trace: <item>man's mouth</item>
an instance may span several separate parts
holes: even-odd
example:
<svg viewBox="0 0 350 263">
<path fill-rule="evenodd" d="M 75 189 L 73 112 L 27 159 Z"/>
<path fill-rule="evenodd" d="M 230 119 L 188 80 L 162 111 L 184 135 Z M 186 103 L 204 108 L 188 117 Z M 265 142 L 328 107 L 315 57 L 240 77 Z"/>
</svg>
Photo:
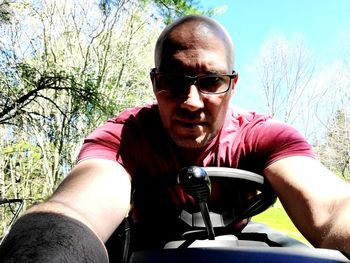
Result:
<svg viewBox="0 0 350 263">
<path fill-rule="evenodd" d="M 207 125 L 207 122 L 201 121 L 184 120 L 178 120 L 180 119 L 176 120 L 176 123 L 181 126 L 187 128 L 192 128 L 200 126 L 204 126 Z"/>
</svg>

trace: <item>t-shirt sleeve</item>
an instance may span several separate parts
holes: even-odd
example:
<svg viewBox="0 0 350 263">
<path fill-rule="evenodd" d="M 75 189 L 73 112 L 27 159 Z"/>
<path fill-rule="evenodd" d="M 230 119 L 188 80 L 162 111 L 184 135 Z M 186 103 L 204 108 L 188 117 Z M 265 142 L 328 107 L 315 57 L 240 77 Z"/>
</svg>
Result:
<svg viewBox="0 0 350 263">
<path fill-rule="evenodd" d="M 251 154 L 251 158 L 254 163 L 258 164 L 259 168 L 263 169 L 275 162 L 286 157 L 295 156 L 307 156 L 313 158 L 317 158 L 311 146 L 300 132 L 293 127 L 287 124 L 272 120 L 268 120 L 257 125 L 248 131 L 245 142 Z"/>
<path fill-rule="evenodd" d="M 133 121 L 128 121 L 128 125 L 122 118 L 116 118 L 108 121 L 103 125 L 99 127 L 86 137 L 77 159 L 77 162 L 88 159 L 99 158 L 115 161 L 122 165 L 127 170 L 130 175 L 134 174 L 137 165 L 141 155 L 134 149 L 138 149 L 140 142 L 137 138 L 139 138 L 139 130 L 137 124 Z"/>
<path fill-rule="evenodd" d="M 77 162 L 87 159 L 96 158 L 101 158 L 116 161 L 116 156 L 119 149 L 121 134 L 121 130 L 122 126 L 117 124 L 113 122 L 107 122 L 107 123 L 99 127 L 95 130 L 89 135 L 85 139 L 83 145 L 78 155 Z"/>
</svg>

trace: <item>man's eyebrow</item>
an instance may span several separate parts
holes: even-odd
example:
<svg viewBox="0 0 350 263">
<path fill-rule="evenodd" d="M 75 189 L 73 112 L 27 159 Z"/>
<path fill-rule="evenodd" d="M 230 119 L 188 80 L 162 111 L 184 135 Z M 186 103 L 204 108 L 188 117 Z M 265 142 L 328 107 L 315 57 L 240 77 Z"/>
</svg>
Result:
<svg viewBox="0 0 350 263">
<path fill-rule="evenodd" d="M 228 73 L 217 70 L 210 70 L 202 72 L 199 74 L 198 75 L 213 74 L 226 74 Z"/>
<path fill-rule="evenodd" d="M 217 70 L 209 70 L 211 71 L 207 71 L 206 73 L 211 74 L 224 74 L 224 73 Z"/>
</svg>

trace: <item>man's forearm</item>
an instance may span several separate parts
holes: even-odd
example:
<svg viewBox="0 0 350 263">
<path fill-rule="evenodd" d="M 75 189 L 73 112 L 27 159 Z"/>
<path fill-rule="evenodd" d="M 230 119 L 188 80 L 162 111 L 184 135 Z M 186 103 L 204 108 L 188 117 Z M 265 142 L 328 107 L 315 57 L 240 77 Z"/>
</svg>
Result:
<svg viewBox="0 0 350 263">
<path fill-rule="evenodd" d="M 337 210 L 333 211 L 332 216 L 324 228 L 324 234 L 322 239 L 319 243 L 320 247 L 336 249 L 341 251 L 345 253 L 350 258 L 350 229 L 349 225 L 350 219 L 350 199 L 347 201 L 341 202 L 343 204 L 338 206 Z"/>
<path fill-rule="evenodd" d="M 84 224 L 76 220 L 59 214 L 38 212 L 25 215 L 14 224 L 9 234 L 6 238 L 0 249 L 0 262 L 5 263 L 28 263 L 33 262 L 40 263 L 49 262 L 53 263 L 72 262 L 95 262 L 101 263 L 108 262 L 108 257 L 104 246 L 96 235 Z"/>
</svg>

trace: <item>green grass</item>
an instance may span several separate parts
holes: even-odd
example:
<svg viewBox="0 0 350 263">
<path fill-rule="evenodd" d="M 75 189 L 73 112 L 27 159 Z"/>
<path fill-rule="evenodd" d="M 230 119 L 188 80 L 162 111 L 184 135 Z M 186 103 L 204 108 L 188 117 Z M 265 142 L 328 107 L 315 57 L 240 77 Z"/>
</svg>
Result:
<svg viewBox="0 0 350 263">
<path fill-rule="evenodd" d="M 294 238 L 311 246 L 310 244 L 302 235 L 297 229 L 294 225 L 290 219 L 279 201 L 277 201 L 274 206 L 270 208 L 264 212 L 254 217 L 253 218 L 252 220 L 256 222 L 260 222 L 265 224 L 269 226 L 274 229 L 278 230 L 289 236 Z"/>
</svg>

